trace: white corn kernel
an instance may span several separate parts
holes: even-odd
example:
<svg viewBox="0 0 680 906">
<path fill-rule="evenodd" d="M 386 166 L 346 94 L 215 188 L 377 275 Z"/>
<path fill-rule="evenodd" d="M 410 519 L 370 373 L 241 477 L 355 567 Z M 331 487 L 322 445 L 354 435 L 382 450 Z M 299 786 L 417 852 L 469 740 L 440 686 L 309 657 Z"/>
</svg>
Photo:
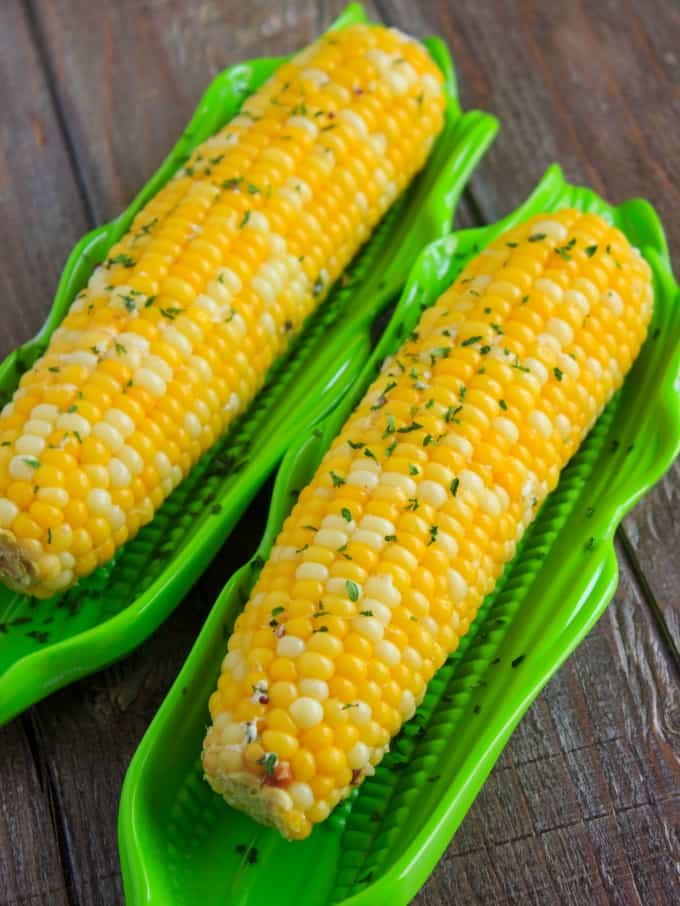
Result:
<svg viewBox="0 0 680 906">
<path fill-rule="evenodd" d="M 349 536 L 343 532 L 333 529 L 320 529 L 315 536 L 314 543 L 320 546 L 328 548 L 332 550 L 337 550 L 346 544 Z"/>
<path fill-rule="evenodd" d="M 388 606 L 395 607 L 401 602 L 401 594 L 398 589 L 393 583 L 392 575 L 370 577 L 364 585 L 364 595 L 378 599 Z"/>
<path fill-rule="evenodd" d="M 306 647 L 304 640 L 292 635 L 285 635 L 277 641 L 277 645 L 276 652 L 279 657 L 288 657 L 293 658 L 298 656 L 303 653 Z"/>
<path fill-rule="evenodd" d="M 114 453 L 118 451 L 124 442 L 123 436 L 113 425 L 106 421 L 99 421 L 94 426 L 92 430 L 92 435 Z"/>
<path fill-rule="evenodd" d="M 551 220 L 545 220 L 532 225 L 531 234 L 533 236 L 544 234 L 559 241 L 564 241 L 568 235 L 568 231 L 559 221 Z"/>
<path fill-rule="evenodd" d="M 15 456 L 9 461 L 9 473 L 13 479 L 28 481 L 32 481 L 35 473 L 35 469 L 39 466 L 38 460 L 33 457 Z"/>
<path fill-rule="evenodd" d="M 74 412 L 75 413 L 65 413 L 59 416 L 56 421 L 56 429 L 65 431 L 80 435 L 81 439 L 85 439 L 90 434 L 91 430 L 90 424 L 86 419 Z"/>
<path fill-rule="evenodd" d="M 404 721 L 409 720 L 413 717 L 416 709 L 416 704 L 414 696 L 410 690 L 407 689 L 403 691 L 399 707 L 399 711 L 401 716 Z"/>
<path fill-rule="evenodd" d="M 29 456 L 38 456 L 44 450 L 46 443 L 43 437 L 29 434 L 25 434 L 16 439 L 14 446 L 16 453 Z"/>
<path fill-rule="evenodd" d="M 362 469 L 350 473 L 346 480 L 347 484 L 364 488 L 366 490 L 371 490 L 379 483 L 379 478 L 374 472 Z"/>
<path fill-rule="evenodd" d="M 447 492 L 442 485 L 437 482 L 425 479 L 418 484 L 417 497 L 424 503 L 436 509 L 441 508 L 446 502 L 448 498 Z"/>
<path fill-rule="evenodd" d="M 349 751 L 347 754 L 348 765 L 353 770 L 360 770 L 364 768 L 369 761 L 370 755 L 370 751 L 367 745 L 362 742 L 357 742 Z"/>
<path fill-rule="evenodd" d="M 288 792 L 295 807 L 300 810 L 304 811 L 312 807 L 314 803 L 314 795 L 312 789 L 307 783 L 296 781 L 291 784 L 288 788 Z"/>
<path fill-rule="evenodd" d="M 324 713 L 323 707 L 316 698 L 303 696 L 292 702 L 288 709 L 291 716 L 298 727 L 305 729 L 315 726 L 322 721 Z"/>
<path fill-rule="evenodd" d="M 370 616 L 357 616 L 352 621 L 352 627 L 356 633 L 366 638 L 373 643 L 378 643 L 383 638 L 384 632 L 384 628 L 380 621 Z"/>
<path fill-rule="evenodd" d="M 66 507 L 70 499 L 68 492 L 64 488 L 50 487 L 40 487 L 36 495 L 40 501 L 59 508 Z"/>
<path fill-rule="evenodd" d="M 552 435 L 553 427 L 550 420 L 546 414 L 539 410 L 535 410 L 530 413 L 528 420 L 529 424 L 537 430 L 543 437 L 548 438 Z"/>
<path fill-rule="evenodd" d="M 358 726 L 366 725 L 372 718 L 372 710 L 369 704 L 359 700 L 355 708 L 349 709 L 350 711 L 349 718 L 351 722 Z M 382 641 L 380 644 L 384 644 Z"/>
<path fill-rule="evenodd" d="M 112 408 L 107 411 L 104 416 L 105 420 L 114 426 L 121 434 L 124 438 L 135 430 L 135 423 L 126 413 L 119 409 Z"/>
<path fill-rule="evenodd" d="M 302 562 L 297 568 L 295 574 L 295 578 L 299 580 L 325 581 L 328 577 L 328 568 L 319 563 L 309 562 Z"/>
<path fill-rule="evenodd" d="M 372 515 L 364 515 L 358 526 L 362 529 L 384 535 L 394 534 L 396 530 L 394 525 L 391 521 Z"/>
<path fill-rule="evenodd" d="M 572 327 L 564 320 L 557 318 L 549 318 L 547 325 L 547 331 L 558 340 L 561 346 L 567 346 L 571 344 L 574 336 Z"/>
<path fill-rule="evenodd" d="M 381 477 L 381 483 L 390 487 L 395 487 L 400 489 L 409 497 L 414 497 L 416 493 L 416 483 L 410 478 L 402 473 L 394 472 L 384 472 Z"/>
<path fill-rule="evenodd" d="M 112 457 L 107 465 L 112 487 L 117 488 L 127 487 L 132 481 L 132 475 L 126 465 L 119 458 Z"/>
<path fill-rule="evenodd" d="M 545 278 L 540 278 L 535 281 L 534 288 L 542 292 L 554 301 L 558 303 L 563 301 L 564 295 L 564 291 L 555 281 Z"/>
<path fill-rule="evenodd" d="M 304 678 L 299 681 L 299 690 L 302 695 L 315 699 L 320 702 L 326 700 L 329 695 L 329 691 L 327 683 L 322 680 L 310 678 Z"/>
<path fill-rule="evenodd" d="M 4 497 L 0 497 L 0 528 L 9 528 L 12 524 L 19 513 L 18 507 L 10 500 Z"/>
<path fill-rule="evenodd" d="M 53 427 L 52 423 L 46 420 L 34 419 L 30 419 L 23 425 L 23 430 L 26 435 L 36 435 L 42 437 L 46 437 L 53 431 Z"/>
<path fill-rule="evenodd" d="M 398 647 L 393 643 L 387 640 L 383 639 L 378 641 L 375 647 L 375 656 L 389 666 L 395 666 L 399 664 L 401 660 L 401 653 Z"/>
<path fill-rule="evenodd" d="M 93 489 L 88 493 L 87 500 L 87 504 L 90 510 L 97 515 L 106 515 L 111 506 L 111 498 L 109 492 L 103 489 Z"/>
<path fill-rule="evenodd" d="M 449 594 L 451 598 L 454 602 L 460 602 L 465 598 L 468 592 L 468 587 L 467 583 L 461 574 L 456 569 L 449 569 L 447 572 L 447 582 Z"/>
<path fill-rule="evenodd" d="M 44 420 L 51 423 L 55 421 L 59 414 L 59 410 L 56 405 L 43 403 L 36 406 L 30 411 L 31 418 L 35 419 Z"/>
<path fill-rule="evenodd" d="M 373 532 L 364 530 L 360 528 L 354 534 L 352 538 L 353 543 L 362 544 L 376 551 L 381 551 L 385 544 L 384 536 Z"/>
</svg>

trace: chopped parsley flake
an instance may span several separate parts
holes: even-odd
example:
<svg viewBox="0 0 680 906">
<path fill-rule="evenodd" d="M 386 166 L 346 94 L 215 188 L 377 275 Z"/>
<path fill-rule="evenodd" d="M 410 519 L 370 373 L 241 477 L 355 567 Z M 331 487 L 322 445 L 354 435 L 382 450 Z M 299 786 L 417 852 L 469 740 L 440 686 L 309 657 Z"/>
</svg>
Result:
<svg viewBox="0 0 680 906">
<path fill-rule="evenodd" d="M 359 589 L 356 583 L 351 580 L 346 580 L 345 584 L 350 601 L 354 602 L 358 601 L 359 597 Z"/>
<path fill-rule="evenodd" d="M 135 261 L 128 255 L 122 253 L 110 258 L 106 262 L 106 266 L 117 265 L 121 265 L 128 268 L 131 268 L 135 266 Z"/>
<path fill-rule="evenodd" d="M 267 776 L 273 776 L 275 768 L 278 763 L 278 755 L 274 752 L 268 752 L 261 758 L 257 760 L 257 764 L 262 765 L 264 768 Z"/>
<path fill-rule="evenodd" d="M 353 517 L 351 512 L 348 508 L 344 507 L 341 511 L 341 514 L 344 520 L 348 522 L 351 522 Z"/>
<path fill-rule="evenodd" d="M 338 487 L 343 485 L 346 483 L 345 478 L 336 474 L 332 469 L 330 474 L 334 487 Z"/>
<path fill-rule="evenodd" d="M 453 480 L 450 487 L 451 492 L 454 497 L 457 496 L 458 489 L 460 484 L 460 479 L 456 477 Z"/>
<path fill-rule="evenodd" d="M 439 347 L 430 351 L 430 355 L 431 363 L 434 366 L 436 363 L 437 359 L 444 358 L 448 358 L 450 354 L 450 347 Z"/>
</svg>

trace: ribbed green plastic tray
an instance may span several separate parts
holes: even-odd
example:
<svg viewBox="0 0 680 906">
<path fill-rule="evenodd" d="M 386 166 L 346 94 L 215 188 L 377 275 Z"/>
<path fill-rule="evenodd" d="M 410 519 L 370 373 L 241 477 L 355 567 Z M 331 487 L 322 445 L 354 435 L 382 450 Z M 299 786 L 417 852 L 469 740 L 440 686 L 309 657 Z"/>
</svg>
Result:
<svg viewBox="0 0 680 906">
<path fill-rule="evenodd" d="M 602 614 L 617 585 L 617 567 L 612 538 L 621 518 L 670 465 L 680 446 L 680 295 L 671 272 L 662 228 L 650 204 L 636 199 L 613 209 L 592 192 L 566 184 L 558 167 L 552 167 L 524 206 L 497 225 L 453 234 L 434 243 L 420 256 L 385 335 L 350 393 L 322 424 L 287 454 L 278 473 L 267 528 L 256 557 L 233 576 L 218 599 L 188 659 L 137 750 L 124 782 L 119 818 L 119 841 L 128 906 L 266 906 L 328 906 L 397 906 L 408 903 L 443 852 L 522 714 L 549 678 Z M 431 681 L 425 699 L 376 772 L 305 841 L 290 843 L 227 806 L 202 780 L 199 755 L 208 718 L 207 701 L 217 679 L 227 635 L 300 488 L 309 481 L 331 441 L 388 354 L 393 353 L 416 322 L 423 307 L 431 305 L 469 259 L 500 232 L 535 213 L 571 206 L 599 213 L 619 226 L 647 259 L 654 273 L 656 300 L 651 330 L 634 368 L 568 467 L 460 646 Z"/>
<path fill-rule="evenodd" d="M 370 327 L 375 317 L 402 288 L 411 262 L 426 244 L 449 231 L 456 204 L 470 174 L 497 132 L 497 121 L 480 112 L 462 113 L 458 102 L 454 71 L 446 46 L 436 37 L 425 42 L 445 77 L 447 101 L 446 122 L 424 170 L 380 224 L 343 279 L 307 323 L 287 354 L 271 369 L 266 386 L 224 439 L 205 455 L 138 536 L 122 548 L 113 562 L 101 568 L 68 593 L 41 602 L 0 587 L 0 725 L 48 693 L 117 659 L 141 643 L 176 606 L 218 550 L 248 504 L 294 438 L 301 437 L 340 399 L 370 355 Z M 284 58 L 249 61 L 227 69 L 212 82 L 178 144 L 128 209 L 116 219 L 82 238 L 67 261 L 50 314 L 37 337 L 11 354 L 0 367 L 0 405 L 11 396 L 23 371 L 32 365 L 96 265 L 127 229 L 139 209 L 166 183 L 195 147 L 233 118 L 245 99 L 271 75 Z M 362 7 L 353 3 L 334 24 L 334 29 L 366 19 Z"/>
</svg>

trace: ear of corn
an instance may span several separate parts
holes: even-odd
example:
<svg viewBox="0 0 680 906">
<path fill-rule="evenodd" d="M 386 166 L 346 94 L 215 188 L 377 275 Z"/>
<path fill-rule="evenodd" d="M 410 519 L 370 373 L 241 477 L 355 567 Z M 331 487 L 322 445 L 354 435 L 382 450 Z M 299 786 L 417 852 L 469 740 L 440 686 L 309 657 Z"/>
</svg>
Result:
<svg viewBox="0 0 680 906">
<path fill-rule="evenodd" d="M 20 386 L 0 416 L 0 578 L 13 588 L 42 597 L 62 590 L 106 561 L 147 521 L 192 466 L 250 402 L 278 357 L 400 192 L 422 165 L 443 122 L 444 102 L 441 74 L 422 46 L 399 33 L 379 27 L 355 26 L 328 34 L 278 70 L 226 128 L 197 148 L 185 167 L 148 203 L 76 300 L 36 365 L 21 378 Z"/>
<path fill-rule="evenodd" d="M 204 742 L 203 763 L 207 781 L 230 803 L 292 838 L 301 838 L 377 766 L 402 723 L 412 717 L 433 674 L 456 647 L 541 504 L 629 368 L 645 336 L 653 301 L 649 267 L 621 233 L 596 216 L 566 210 L 538 216 L 502 236 L 470 263 L 448 291 L 424 315 L 405 345 L 388 361 L 345 426 L 286 521 L 230 639 L 216 690 L 210 700 L 212 723 Z"/>
</svg>

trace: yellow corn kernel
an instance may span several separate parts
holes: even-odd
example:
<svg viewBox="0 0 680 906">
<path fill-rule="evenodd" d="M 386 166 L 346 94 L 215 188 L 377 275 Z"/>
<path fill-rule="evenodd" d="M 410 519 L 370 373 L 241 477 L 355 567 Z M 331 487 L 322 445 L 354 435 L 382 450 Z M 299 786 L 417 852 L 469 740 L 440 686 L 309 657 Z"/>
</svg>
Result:
<svg viewBox="0 0 680 906">
<path fill-rule="evenodd" d="M 424 163 L 443 121 L 445 103 L 441 74 L 419 44 L 383 28 L 357 25 L 324 37 L 279 70 L 228 125 L 197 148 L 184 168 L 138 213 L 128 233 L 113 246 L 54 333 L 43 357 L 22 377 L 20 389 L 0 415 L 0 437 L 7 440 L 0 463 L 0 580 L 20 591 L 43 597 L 59 592 L 109 558 L 151 518 L 167 496 L 253 399 L 270 369 L 398 195 Z M 72 529 L 73 544 L 60 571 L 49 558 L 49 533 L 63 523 Z M 299 578 L 296 597 L 313 602 L 322 587 L 313 568 Z M 315 630 L 307 614 L 298 614 L 297 637 L 309 639 Z M 357 558 L 364 570 L 374 567 L 376 554 L 367 548 Z M 299 672 L 276 666 L 281 681 L 295 681 Z M 321 546 L 315 565 L 322 567 L 334 557 Z M 357 487 L 347 493 L 361 504 L 366 494 Z M 56 490 L 34 501 L 34 487 Z M 334 653 L 317 643 L 319 658 Z"/>
<path fill-rule="evenodd" d="M 258 730 L 264 749 L 279 760 L 309 827 L 318 821 L 380 762 L 389 742 L 422 700 L 429 679 L 456 647 L 535 514 L 605 404 L 620 385 L 645 336 L 653 299 L 649 267 L 619 232 L 594 215 L 566 210 L 536 217 L 500 237 L 465 268 L 456 281 L 424 315 L 408 341 L 386 365 L 344 427 L 288 518 L 240 619 L 257 633 L 270 631 L 272 600 L 283 610 L 277 617 L 278 657 L 266 674 L 292 721 L 281 734 L 277 707 L 264 705 Z M 205 771 L 211 786 L 240 808 L 237 774 L 228 779 L 211 769 L 212 752 L 206 742 Z M 260 804 L 252 812 L 294 839 L 306 832 L 298 820 L 290 824 L 284 810 Z M 248 658 L 249 642 L 241 632 L 229 643 L 238 660 Z M 296 609 L 307 582 L 314 585 L 310 611 Z M 240 701 L 249 699 L 250 687 L 234 678 Z M 308 525 L 318 526 L 309 544 Z M 242 753 L 235 771 L 245 770 Z"/>
</svg>

